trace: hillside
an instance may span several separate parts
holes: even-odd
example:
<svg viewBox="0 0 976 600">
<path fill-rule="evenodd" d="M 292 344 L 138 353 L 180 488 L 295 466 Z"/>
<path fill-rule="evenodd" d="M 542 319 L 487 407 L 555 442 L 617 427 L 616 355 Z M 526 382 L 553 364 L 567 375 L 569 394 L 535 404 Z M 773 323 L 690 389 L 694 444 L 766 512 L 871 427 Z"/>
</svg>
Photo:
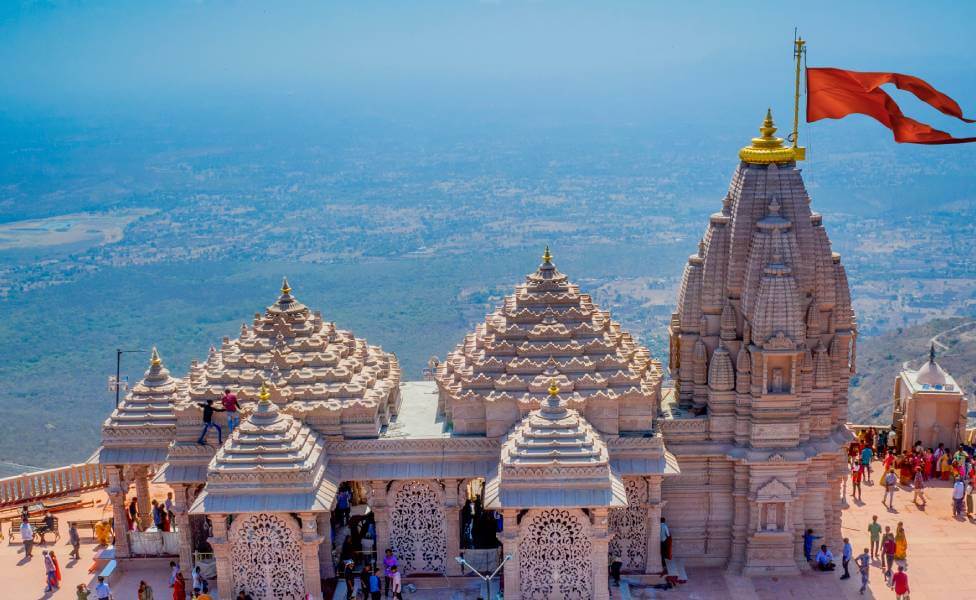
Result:
<svg viewBox="0 0 976 600">
<path fill-rule="evenodd" d="M 976 385 L 976 320 L 968 318 L 948 318 L 935 320 L 905 328 L 900 328 L 882 335 L 862 338 L 858 344 L 857 369 L 858 373 L 852 381 L 850 396 L 850 421 L 857 423 L 870 423 L 889 424 L 890 420 L 893 379 L 908 360 L 911 368 L 918 368 L 921 361 L 926 359 L 930 345 L 935 340 L 938 363 L 950 373 L 968 396 Z"/>
</svg>

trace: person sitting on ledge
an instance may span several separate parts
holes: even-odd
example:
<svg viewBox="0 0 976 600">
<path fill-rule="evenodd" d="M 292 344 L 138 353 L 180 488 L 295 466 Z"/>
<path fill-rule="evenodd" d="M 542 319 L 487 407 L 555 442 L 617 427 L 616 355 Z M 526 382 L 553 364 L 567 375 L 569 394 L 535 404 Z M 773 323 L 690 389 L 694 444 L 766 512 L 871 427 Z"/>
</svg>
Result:
<svg viewBox="0 0 976 600">
<path fill-rule="evenodd" d="M 833 571 L 835 567 L 832 554 L 826 545 L 821 545 L 820 550 L 816 557 L 817 569 L 821 571 Z"/>
</svg>

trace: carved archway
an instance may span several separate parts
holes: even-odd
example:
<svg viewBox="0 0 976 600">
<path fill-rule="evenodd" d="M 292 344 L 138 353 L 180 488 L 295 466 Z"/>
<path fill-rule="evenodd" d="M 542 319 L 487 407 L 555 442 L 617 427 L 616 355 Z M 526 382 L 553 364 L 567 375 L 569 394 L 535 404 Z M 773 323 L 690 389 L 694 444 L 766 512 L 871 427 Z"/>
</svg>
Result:
<svg viewBox="0 0 976 600">
<path fill-rule="evenodd" d="M 613 535 L 609 547 L 610 554 L 621 557 L 623 571 L 643 571 L 646 564 L 647 534 L 647 486 L 645 481 L 641 479 L 624 479 L 628 506 L 623 508 L 617 508 L 609 510 L 609 531 Z"/>
<path fill-rule="evenodd" d="M 234 595 L 243 590 L 257 600 L 303 600 L 306 596 L 301 548 L 301 534 L 299 526 L 290 515 L 260 513 L 238 517 L 232 524 L 229 534 L 231 545 L 231 562 L 234 579 Z"/>
<path fill-rule="evenodd" d="M 391 488 L 390 545 L 398 559 L 400 569 L 404 574 L 425 573 L 444 573 L 446 556 L 446 519 L 443 506 L 443 491 L 435 482 L 414 480 L 398 482 Z"/>
<path fill-rule="evenodd" d="M 587 600 L 593 597 L 592 550 L 588 520 L 580 510 L 548 509 L 530 511 L 522 520 L 518 550 L 521 597 L 526 600 Z"/>
</svg>

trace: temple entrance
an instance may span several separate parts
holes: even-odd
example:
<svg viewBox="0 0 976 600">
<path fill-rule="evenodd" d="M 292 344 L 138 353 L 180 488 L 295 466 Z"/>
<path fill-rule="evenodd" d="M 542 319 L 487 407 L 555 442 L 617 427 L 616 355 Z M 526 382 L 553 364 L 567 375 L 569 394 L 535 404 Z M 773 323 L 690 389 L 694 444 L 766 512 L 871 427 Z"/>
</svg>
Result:
<svg viewBox="0 0 976 600">
<path fill-rule="evenodd" d="M 336 498 L 336 505 L 332 513 L 331 522 L 332 547 L 334 553 L 333 564 L 336 568 L 336 573 L 342 573 L 341 565 L 352 559 L 357 573 L 365 564 L 372 566 L 383 558 L 376 553 L 376 536 L 375 517 L 368 503 L 368 487 L 361 482 L 348 481 L 340 484 Z"/>
<path fill-rule="evenodd" d="M 581 510 L 546 509 L 529 511 L 522 519 L 519 543 L 519 575 L 522 598 L 526 600 L 586 600 L 593 597 L 592 546 L 589 535 L 589 521 Z"/>
<path fill-rule="evenodd" d="M 612 536 L 609 546 L 610 555 L 620 557 L 623 571 L 643 573 L 646 565 L 647 535 L 647 485 L 642 479 L 624 479 L 628 503 L 628 507 L 609 509 L 609 530 Z"/>
<path fill-rule="evenodd" d="M 395 482 L 389 491 L 390 517 L 390 544 L 404 574 L 431 573 L 442 574 L 446 572 L 446 534 L 443 491 L 436 482 L 423 480 L 411 480 Z"/>
<path fill-rule="evenodd" d="M 234 581 L 234 594 L 244 591 L 256 600 L 299 600 L 305 598 L 306 592 L 302 568 L 301 535 L 299 526 L 291 516 L 283 514 L 271 514 L 260 513 L 236 518 L 230 528 L 231 562 Z"/>
<path fill-rule="evenodd" d="M 469 481 L 462 489 L 463 504 L 460 510 L 459 518 L 460 526 L 460 549 L 485 550 L 498 548 L 500 544 L 498 536 L 502 529 L 502 515 L 493 510 L 484 510 L 483 505 L 483 494 L 485 481 L 482 477 Z"/>
</svg>

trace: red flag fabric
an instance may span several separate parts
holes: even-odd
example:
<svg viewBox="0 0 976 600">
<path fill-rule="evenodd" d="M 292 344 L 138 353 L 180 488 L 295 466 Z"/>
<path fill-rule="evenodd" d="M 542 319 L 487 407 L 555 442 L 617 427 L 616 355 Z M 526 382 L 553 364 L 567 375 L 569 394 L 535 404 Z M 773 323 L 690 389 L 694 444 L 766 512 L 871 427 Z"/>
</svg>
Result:
<svg viewBox="0 0 976 600">
<path fill-rule="evenodd" d="M 947 133 L 905 116 L 895 101 L 880 87 L 887 83 L 894 84 L 897 88 L 910 92 L 923 101 L 943 113 L 968 123 L 976 122 L 964 117 L 958 104 L 950 97 L 940 92 L 922 79 L 904 74 L 880 72 L 861 72 L 830 68 L 808 68 L 806 72 L 808 94 L 807 107 L 807 123 L 826 118 L 838 119 L 856 112 L 872 117 L 893 131 L 896 143 L 947 144 L 974 142 L 976 137 L 956 138 Z"/>
</svg>

